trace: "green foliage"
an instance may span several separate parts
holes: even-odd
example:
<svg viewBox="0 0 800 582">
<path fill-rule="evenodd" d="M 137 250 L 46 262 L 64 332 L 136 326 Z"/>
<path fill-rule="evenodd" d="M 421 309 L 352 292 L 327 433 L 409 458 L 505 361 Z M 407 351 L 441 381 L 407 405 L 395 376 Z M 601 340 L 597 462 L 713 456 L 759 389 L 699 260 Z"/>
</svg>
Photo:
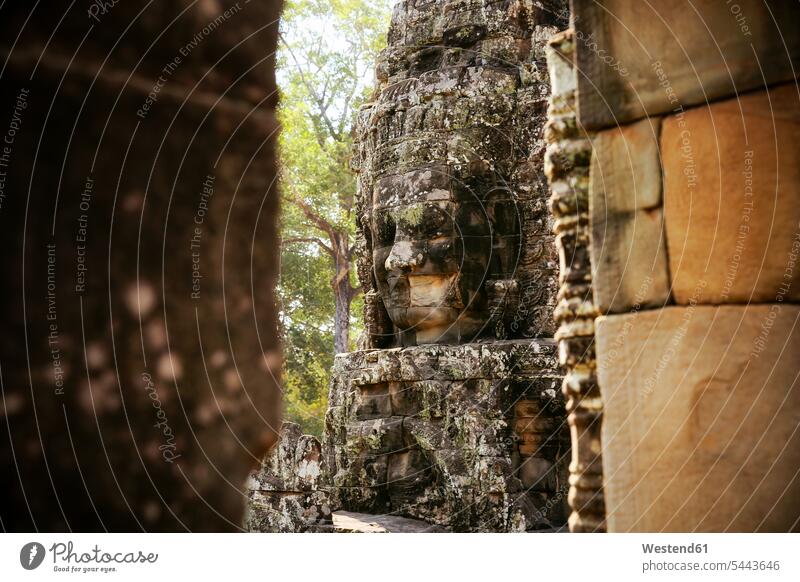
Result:
<svg viewBox="0 0 800 582">
<path fill-rule="evenodd" d="M 305 431 L 319 435 L 322 431 L 333 356 L 333 330 L 334 297 L 330 282 L 334 274 L 334 260 L 323 247 L 308 239 L 316 239 L 330 247 L 329 234 L 312 222 L 298 204 L 298 199 L 317 215 L 335 232 L 354 236 L 353 198 L 356 189 L 355 178 L 349 168 L 355 114 L 368 97 L 374 82 L 372 67 L 378 52 L 384 46 L 390 11 L 390 0 L 289 0 L 281 24 L 281 41 L 278 56 L 278 81 L 283 95 L 279 115 L 283 127 L 281 143 L 283 207 L 281 221 L 283 239 L 281 279 L 278 292 L 282 305 L 281 316 L 286 358 L 284 376 L 286 419 L 300 423 Z M 351 317 L 351 344 L 359 333 L 359 318 Z M 358 298 L 351 307 L 351 314 L 361 314 L 361 302 Z"/>
</svg>

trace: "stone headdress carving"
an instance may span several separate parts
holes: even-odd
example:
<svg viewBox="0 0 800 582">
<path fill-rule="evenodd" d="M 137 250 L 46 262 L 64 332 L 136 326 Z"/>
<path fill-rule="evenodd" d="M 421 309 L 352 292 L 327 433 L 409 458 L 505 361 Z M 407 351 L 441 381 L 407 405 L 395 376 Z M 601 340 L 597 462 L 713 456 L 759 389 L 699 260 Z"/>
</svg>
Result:
<svg viewBox="0 0 800 582">
<path fill-rule="evenodd" d="M 522 1 L 461 0 L 441 3 L 428 0 L 409 0 L 396 4 L 389 34 L 389 46 L 382 52 L 377 67 L 378 86 L 372 102 L 361 108 L 357 125 L 357 146 L 352 165 L 358 173 L 358 275 L 365 292 L 366 348 L 415 345 L 425 343 L 465 343 L 485 337 L 500 338 L 552 336 L 551 314 L 555 301 L 556 265 L 545 203 L 547 187 L 541 175 L 543 148 L 541 133 L 547 102 L 547 80 L 544 66 L 531 56 L 533 21 L 540 25 L 556 19 L 559 13 Z"/>
</svg>

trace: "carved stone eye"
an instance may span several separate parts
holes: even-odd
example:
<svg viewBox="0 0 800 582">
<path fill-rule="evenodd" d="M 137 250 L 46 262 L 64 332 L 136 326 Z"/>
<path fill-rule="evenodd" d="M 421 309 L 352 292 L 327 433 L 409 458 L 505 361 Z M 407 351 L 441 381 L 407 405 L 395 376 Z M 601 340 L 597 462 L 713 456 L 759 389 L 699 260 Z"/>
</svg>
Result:
<svg viewBox="0 0 800 582">
<path fill-rule="evenodd" d="M 446 212 L 437 205 L 430 204 L 425 206 L 421 228 L 423 232 L 431 235 L 438 234 L 448 222 L 449 218 Z"/>
<path fill-rule="evenodd" d="M 411 59 L 410 74 L 414 76 L 418 76 L 426 72 L 437 69 L 442 59 L 443 51 L 441 47 L 426 47 L 415 54 Z"/>
<path fill-rule="evenodd" d="M 396 224 L 390 212 L 386 211 L 375 212 L 374 229 L 378 245 L 379 246 L 391 245 L 394 242 L 396 230 Z"/>
</svg>

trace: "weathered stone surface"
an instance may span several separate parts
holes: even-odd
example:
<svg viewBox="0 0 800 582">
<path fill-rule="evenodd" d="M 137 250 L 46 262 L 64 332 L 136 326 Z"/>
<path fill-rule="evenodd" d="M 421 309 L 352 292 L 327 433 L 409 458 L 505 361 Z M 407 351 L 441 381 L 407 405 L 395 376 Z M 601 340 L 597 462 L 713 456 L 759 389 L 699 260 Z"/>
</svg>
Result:
<svg viewBox="0 0 800 582">
<path fill-rule="evenodd" d="M 352 511 L 398 514 L 420 519 L 458 531 L 512 531 L 545 528 L 564 522 L 563 489 L 566 483 L 565 464 L 569 448 L 562 401 L 560 397 L 555 345 L 548 340 L 519 340 L 457 346 L 435 345 L 356 352 L 337 356 L 329 401 L 340 403 L 328 418 L 325 440 L 334 505 Z M 359 419 L 363 394 L 388 393 L 390 406 L 384 407 L 384 418 Z M 528 485 L 522 484 L 522 470 Z"/>
<path fill-rule="evenodd" d="M 366 291 L 365 312 L 367 335 L 364 347 L 386 347 L 441 343 L 462 343 L 485 337 L 550 337 L 554 329 L 547 313 L 555 304 L 555 259 L 545 201 L 546 184 L 541 170 L 542 130 L 548 86 L 541 51 L 542 37 L 564 18 L 563 1 L 551 0 L 534 4 L 517 0 L 469 0 L 441 3 L 408 0 L 396 4 L 389 34 L 389 45 L 382 53 L 377 66 L 379 83 L 373 101 L 362 108 L 357 126 L 358 147 L 352 165 L 359 172 L 358 213 L 359 280 Z"/>
<path fill-rule="evenodd" d="M 795 83 L 764 90 L 664 118 L 661 142 L 664 170 L 664 207 L 670 268 L 675 301 L 681 305 L 695 300 L 704 303 L 731 303 L 800 301 L 800 269 L 797 262 L 800 251 L 800 166 L 800 100 Z M 698 282 L 705 283 L 698 292 Z"/>
<path fill-rule="evenodd" d="M 796 478 L 800 460 L 800 432 L 796 431 L 800 396 L 797 383 L 800 370 L 800 307 L 789 304 L 766 305 L 674 307 L 631 314 L 602 317 L 597 322 L 598 373 L 604 401 L 603 458 L 609 531 L 643 531 L 786 531 L 798 528 L 800 513 L 800 481 Z"/>
<path fill-rule="evenodd" d="M 798 520 L 796 375 L 797 324 L 797 257 L 800 253 L 800 219 L 797 207 L 797 97 L 794 84 L 800 41 L 790 28 L 800 14 L 798 3 L 729 2 L 669 0 L 657 3 L 573 0 L 573 28 L 551 40 L 554 86 L 564 90 L 552 96 L 547 129 L 550 181 L 562 271 L 557 312 L 560 360 L 568 366 L 565 381 L 574 455 L 570 478 L 571 530 L 586 531 L 608 526 L 610 531 L 743 531 L 796 529 Z M 601 131 L 593 140 L 591 181 L 592 253 L 586 257 L 584 166 L 586 131 Z M 597 360 L 595 368 L 591 295 L 597 308 L 610 315 L 597 320 Z M 765 305 L 711 307 L 699 303 L 766 303 Z M 529 481 L 540 471 L 534 464 L 525 476 Z M 527 439 L 536 446 L 541 440 L 533 433 Z M 683 307 L 662 307 L 674 301 Z"/>
<path fill-rule="evenodd" d="M 792 27 L 800 16 L 800 6 L 795 2 L 766 3 L 761 0 L 739 0 L 735 3 L 712 0 L 663 0 L 657 3 L 630 2 L 626 0 L 574 0 L 571 4 L 576 35 L 579 110 L 580 123 L 591 131 L 628 123 L 635 120 L 709 102 L 793 79 L 796 73 L 800 56 L 800 39 Z"/>
<path fill-rule="evenodd" d="M 561 0 L 532 3 L 515 0 L 465 0 L 442 3 L 408 0 L 396 4 L 387 48 L 380 57 L 375 98 L 361 110 L 356 130 L 358 146 L 352 164 L 358 175 L 359 280 L 366 291 L 365 314 L 366 350 L 336 357 L 326 421 L 325 443 L 335 504 L 348 510 L 406 515 L 460 531 L 520 531 L 547 528 L 563 522 L 564 460 L 568 451 L 554 341 L 502 341 L 507 338 L 548 337 L 554 330 L 549 315 L 556 302 L 555 258 L 542 169 L 544 112 L 548 88 L 542 48 L 545 36 L 566 19 Z M 535 459 L 525 467 L 527 489 L 518 475 L 525 459 Z M 518 424 L 515 411 L 531 414 Z"/>
<path fill-rule="evenodd" d="M 311 491 L 319 489 L 323 462 L 321 445 L 317 437 L 302 434 L 300 427 L 295 423 L 283 422 L 280 439 L 276 445 L 262 461 L 260 468 L 251 473 L 248 485 L 248 490 L 274 491 L 278 492 L 293 491 Z"/>
<path fill-rule="evenodd" d="M 338 533 L 444 533 L 448 531 L 440 526 L 409 518 L 392 515 L 374 515 L 336 510 L 333 514 L 333 532 Z"/>
<path fill-rule="evenodd" d="M 263 533 L 325 533 L 333 531 L 333 521 L 327 492 L 321 490 L 313 491 L 285 493 L 254 491 L 249 494 L 244 526 L 247 531 Z"/>
<path fill-rule="evenodd" d="M 332 525 L 330 500 L 327 490 L 323 487 L 324 461 L 321 444 L 316 437 L 302 434 L 299 425 L 284 421 L 278 443 L 262 461 L 260 468 L 252 472 L 247 482 L 248 504 L 245 520 L 245 528 L 252 532 L 316 532 L 329 531 Z"/>
<path fill-rule="evenodd" d="M 590 175 L 591 258 L 594 299 L 598 310 L 603 313 L 617 313 L 649 306 L 662 306 L 668 302 L 670 281 L 662 212 L 662 180 L 659 150 L 660 118 L 649 118 L 629 125 L 601 131 L 593 137 L 593 150 Z"/>
</svg>

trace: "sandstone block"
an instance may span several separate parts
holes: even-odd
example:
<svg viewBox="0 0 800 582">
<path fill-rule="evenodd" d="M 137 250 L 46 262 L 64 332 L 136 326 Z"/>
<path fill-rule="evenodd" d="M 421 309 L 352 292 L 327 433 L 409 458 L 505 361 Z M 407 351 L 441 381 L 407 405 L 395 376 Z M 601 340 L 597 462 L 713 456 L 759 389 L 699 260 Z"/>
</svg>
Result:
<svg viewBox="0 0 800 582">
<path fill-rule="evenodd" d="M 730 303 L 800 301 L 800 268 L 796 262 L 800 253 L 800 165 L 800 100 L 794 83 L 695 109 L 664 119 L 661 143 L 664 172 L 664 206 L 667 244 L 674 296 L 677 303 L 686 304 L 693 300 L 705 303 Z"/>
<path fill-rule="evenodd" d="M 631 2 L 627 0 L 574 0 L 571 5 L 575 29 L 576 63 L 580 122 L 587 129 L 596 130 L 675 110 L 678 105 L 686 107 L 705 103 L 794 78 L 800 49 L 800 38 L 792 30 L 800 15 L 800 6 L 795 2 L 766 3 L 761 0 L 738 0 L 734 3 L 715 0 L 662 0 L 657 3 Z"/>
<path fill-rule="evenodd" d="M 592 194 L 598 197 L 593 201 L 593 218 L 600 219 L 607 213 L 615 214 L 661 206 L 661 173 L 659 157 L 659 137 L 661 118 L 649 118 L 627 125 L 619 126 L 597 133 L 593 138 Z"/>
<path fill-rule="evenodd" d="M 431 467 L 430 463 L 422 452 L 418 450 L 410 450 L 390 455 L 388 460 L 387 483 L 390 490 L 404 490 L 413 489 L 419 485 L 424 485 L 429 479 L 428 473 Z"/>
<path fill-rule="evenodd" d="M 604 313 L 615 313 L 628 311 L 637 306 L 661 306 L 669 299 L 669 277 L 661 211 L 661 174 L 658 139 L 660 119 L 650 119 L 600 132 L 594 137 L 590 177 L 591 253 L 594 298 L 597 308 Z"/>
<path fill-rule="evenodd" d="M 402 428 L 403 417 L 388 417 L 365 421 L 360 424 L 360 435 L 369 450 L 374 452 L 387 453 L 403 450 L 404 448 Z"/>
<path fill-rule="evenodd" d="M 423 408 L 422 398 L 420 393 L 423 391 L 420 387 L 421 384 L 428 384 L 423 382 L 415 383 L 390 382 L 389 385 L 389 390 L 391 402 L 391 407 L 394 414 L 402 416 L 409 416 L 418 414 Z"/>
<path fill-rule="evenodd" d="M 412 417 L 404 418 L 403 425 L 404 436 L 406 444 L 409 448 L 414 447 L 422 449 L 424 451 L 435 451 L 444 448 L 449 448 L 451 440 L 442 423 L 430 421 Z"/>
<path fill-rule="evenodd" d="M 609 531 L 747 532 L 796 530 L 800 521 L 800 433 L 797 429 L 800 412 L 800 389 L 798 385 L 800 342 L 800 306 L 776 305 L 671 307 L 632 314 L 605 316 L 597 320 L 598 377 L 604 403 L 602 437 L 605 498 Z"/>
<path fill-rule="evenodd" d="M 520 400 L 515 405 L 515 418 L 535 418 L 540 412 L 541 408 L 537 400 Z"/>
<path fill-rule="evenodd" d="M 385 383 L 361 386 L 359 394 L 359 399 L 356 411 L 356 419 L 363 420 L 387 417 L 392 415 L 392 408 L 388 385 Z"/>
</svg>

